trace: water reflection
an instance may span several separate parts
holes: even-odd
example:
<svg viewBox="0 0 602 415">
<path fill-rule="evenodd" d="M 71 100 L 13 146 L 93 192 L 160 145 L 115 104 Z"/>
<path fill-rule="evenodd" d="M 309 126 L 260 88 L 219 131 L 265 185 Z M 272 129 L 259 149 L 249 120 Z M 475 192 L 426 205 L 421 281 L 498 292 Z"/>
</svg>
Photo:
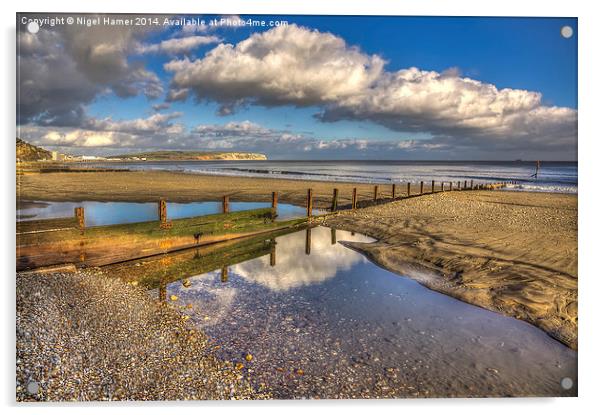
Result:
<svg viewBox="0 0 602 415">
<path fill-rule="evenodd" d="M 225 359 L 242 363 L 256 382 L 266 384 L 276 398 L 305 397 L 335 398 L 421 396 L 575 396 L 577 387 L 565 391 L 559 384 L 563 377 L 577 378 L 576 353 L 526 323 L 478 308 L 429 290 L 413 281 L 379 268 L 358 253 L 343 246 L 335 239 L 371 242 L 370 237 L 318 227 L 246 245 L 253 251 L 253 258 L 233 246 L 231 260 L 188 279 L 188 283 L 173 281 L 155 288 L 163 299 L 175 294 L 173 304 L 191 317 L 190 321 L 215 340 L 220 346 L 218 353 Z M 243 360 L 247 352 L 255 356 L 251 362 Z M 211 256 L 201 250 L 200 258 Z"/>
<path fill-rule="evenodd" d="M 97 226 L 158 220 L 157 203 L 115 202 L 98 202 L 94 201 L 72 202 L 37 202 L 21 201 L 17 208 L 17 221 L 72 217 L 75 207 L 85 207 L 85 226 Z M 222 202 L 205 202 L 177 203 L 167 202 L 167 215 L 169 219 L 177 219 L 218 213 L 222 212 Z M 279 203 L 278 208 L 278 220 L 285 220 L 305 216 L 306 212 L 305 208 L 288 204 Z M 271 207 L 271 203 L 264 202 L 230 202 L 230 212 Z M 314 209 L 314 215 L 325 213 L 319 209 Z"/>
<path fill-rule="evenodd" d="M 274 248 L 278 261 L 271 262 L 271 258 L 264 257 L 231 266 L 232 272 L 250 282 L 260 284 L 274 291 L 286 291 L 299 287 L 323 282 L 328 279 L 332 278 L 339 272 L 348 270 L 359 262 L 367 262 L 366 258 L 340 244 L 331 244 L 331 230 L 324 227 L 317 227 L 312 229 L 308 228 L 304 232 L 292 234 L 279 237 Z M 373 239 L 363 235 L 352 236 L 350 232 L 338 230 L 339 236 L 342 240 L 367 243 L 373 241 Z M 305 232 L 305 238 L 299 237 Z"/>
</svg>

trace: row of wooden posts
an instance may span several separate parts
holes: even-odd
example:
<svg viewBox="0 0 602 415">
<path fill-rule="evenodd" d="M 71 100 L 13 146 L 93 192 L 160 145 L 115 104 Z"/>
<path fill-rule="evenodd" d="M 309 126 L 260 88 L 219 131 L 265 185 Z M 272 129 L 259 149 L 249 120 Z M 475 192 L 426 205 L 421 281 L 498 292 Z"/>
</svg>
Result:
<svg viewBox="0 0 602 415">
<path fill-rule="evenodd" d="M 446 191 L 446 185 L 449 185 L 447 191 L 460 190 L 492 190 L 497 188 L 504 187 L 508 184 L 516 184 L 516 182 L 504 182 L 484 184 L 479 184 L 475 185 L 473 180 L 465 180 L 462 187 L 462 181 L 457 181 L 457 187 L 454 189 L 454 182 L 440 182 L 440 192 Z M 411 192 L 411 182 L 407 183 L 406 197 L 417 196 L 436 192 L 436 181 L 432 179 L 431 184 L 430 192 L 425 193 L 424 185 L 424 181 L 420 181 L 420 191 L 413 196 Z M 310 187 L 307 192 L 306 213 L 308 218 L 312 216 L 313 208 L 313 191 Z M 330 212 L 334 212 L 338 210 L 338 205 L 339 189 L 334 188 Z M 351 209 L 354 210 L 357 208 L 358 196 L 357 188 L 354 187 L 352 191 Z M 374 185 L 372 202 L 377 203 L 379 199 L 379 185 Z M 391 184 L 391 201 L 397 199 L 397 183 Z"/>
<path fill-rule="evenodd" d="M 440 192 L 459 190 L 492 190 L 497 188 L 504 187 L 508 184 L 517 184 L 514 181 L 474 185 L 474 180 L 469 181 L 465 180 L 462 187 L 462 181 L 454 182 L 440 182 Z M 160 199 L 158 203 L 158 215 L 161 229 L 167 229 L 171 227 L 171 223 L 167 218 L 167 203 L 165 199 Z M 425 193 L 424 182 L 420 181 L 420 189 L 418 193 L 414 194 L 411 193 L 411 182 L 407 183 L 406 197 L 417 196 L 436 192 L 435 185 L 437 181 L 431 180 L 430 192 Z M 85 215 L 83 207 L 75 207 L 74 212 L 78 227 L 82 232 L 85 228 Z M 306 212 L 307 217 L 313 217 L 313 189 L 309 188 L 307 191 Z M 339 189 L 334 187 L 330 211 L 335 213 L 339 208 L 338 202 L 339 194 Z M 230 201 L 229 196 L 222 196 L 222 213 L 230 213 Z M 352 190 L 351 209 L 356 210 L 358 201 L 358 192 L 356 186 Z M 278 204 L 278 192 L 272 192 L 271 208 L 276 213 Z M 374 185 L 372 202 L 376 203 L 379 199 L 380 185 Z M 391 201 L 397 199 L 397 184 L 391 184 Z"/>
</svg>

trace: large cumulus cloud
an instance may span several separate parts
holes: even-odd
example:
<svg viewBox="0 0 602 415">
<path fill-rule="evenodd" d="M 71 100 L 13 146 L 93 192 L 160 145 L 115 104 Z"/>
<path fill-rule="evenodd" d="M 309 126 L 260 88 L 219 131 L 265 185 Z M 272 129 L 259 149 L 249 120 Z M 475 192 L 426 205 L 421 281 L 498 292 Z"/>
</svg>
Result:
<svg viewBox="0 0 602 415">
<path fill-rule="evenodd" d="M 206 54 L 204 58 L 192 61 L 187 58 L 169 61 L 164 68 L 174 73 L 172 85 L 174 90 L 191 89 L 199 100 L 215 100 L 227 108 L 246 103 L 250 103 L 268 106 L 281 105 L 310 106 L 343 99 L 369 87 L 381 74 L 384 62 L 380 57 L 365 55 L 355 48 L 347 46 L 344 40 L 336 36 L 302 28 L 293 25 L 255 34 L 235 45 L 221 44 Z"/>
<path fill-rule="evenodd" d="M 213 100 L 222 104 L 220 114 L 232 114 L 237 106 L 249 104 L 268 105 L 318 106 L 317 118 L 327 123 L 345 119 L 368 121 L 383 125 L 394 131 L 430 133 L 436 145 L 454 141 L 465 146 L 485 146 L 520 149 L 546 146 L 569 149 L 574 153 L 576 147 L 577 113 L 574 109 L 543 105 L 541 93 L 509 88 L 499 89 L 494 85 L 461 76 L 457 71 L 438 72 L 409 68 L 394 72 L 386 71 L 384 58 L 367 54 L 352 46 L 347 45 L 343 39 L 332 34 L 292 25 L 254 34 L 235 45 L 221 44 L 199 59 L 175 59 L 165 65 L 165 69 L 173 73 L 171 92 L 185 100 L 190 92 L 199 100 Z"/>
<path fill-rule="evenodd" d="M 44 27 L 35 35 L 26 31 L 24 26 L 18 24 L 17 43 L 18 64 L 17 79 L 18 100 L 17 105 L 18 124 L 32 122 L 43 125 L 72 126 L 80 124 L 85 117 L 85 108 L 97 95 L 112 92 L 122 98 L 142 94 L 154 99 L 163 93 L 163 86 L 157 75 L 146 68 L 142 60 L 131 59 L 131 55 L 140 43 L 140 39 L 148 35 L 149 29 L 128 27 L 115 28 L 103 26 L 96 26 L 83 29 L 76 26 L 57 26 L 48 28 Z"/>
</svg>

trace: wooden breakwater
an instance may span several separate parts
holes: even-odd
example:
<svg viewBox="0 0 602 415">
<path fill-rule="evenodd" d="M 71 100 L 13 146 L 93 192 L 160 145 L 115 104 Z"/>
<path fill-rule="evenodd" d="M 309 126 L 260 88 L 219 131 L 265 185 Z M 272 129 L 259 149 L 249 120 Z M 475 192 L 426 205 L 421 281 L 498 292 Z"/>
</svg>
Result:
<svg viewBox="0 0 602 415">
<path fill-rule="evenodd" d="M 476 184 L 473 180 L 469 180 L 455 182 L 449 181 L 438 181 L 432 180 L 427 182 L 421 181 L 413 187 L 411 182 L 401 183 L 395 183 L 388 185 L 373 185 L 369 197 L 362 198 L 357 187 L 352 187 L 350 198 L 351 202 L 347 204 L 342 204 L 340 199 L 341 193 L 338 188 L 334 188 L 332 194 L 332 199 L 329 204 L 331 213 L 343 210 L 353 210 L 366 207 L 425 195 L 454 191 L 485 190 L 493 190 L 505 188 L 510 184 L 517 184 L 513 181 L 509 181 L 490 183 L 480 183 Z M 305 204 L 308 218 L 313 217 L 312 213 L 314 206 L 314 194 L 313 189 L 307 189 L 307 196 Z"/>
<path fill-rule="evenodd" d="M 242 211 L 230 212 L 227 198 L 223 202 L 223 213 L 168 220 L 166 200 L 158 201 L 158 219 L 153 221 L 89 227 L 85 227 L 85 210 L 81 207 L 75 208 L 74 217 L 66 218 L 17 222 L 17 270 L 29 269 L 72 262 L 82 266 L 97 266 L 137 258 L 146 257 L 163 253 L 266 233 L 278 230 L 292 228 L 306 223 L 305 217 L 282 221 L 276 221 L 275 209 L 271 207 Z"/>
<path fill-rule="evenodd" d="M 230 196 L 222 196 L 222 212 L 217 214 L 169 220 L 166 199 L 160 199 L 157 203 L 157 220 L 142 222 L 90 227 L 85 226 L 85 211 L 83 207 L 75 208 L 73 217 L 67 218 L 22 221 L 17 223 L 17 271 L 74 262 L 80 266 L 100 266 L 206 245 L 303 226 L 325 216 L 344 210 L 351 210 L 423 195 L 451 191 L 482 190 L 492 190 L 505 187 L 509 182 L 476 184 L 472 181 L 438 182 L 432 180 L 428 182 L 420 182 L 414 192 L 410 183 L 397 183 L 389 185 L 373 185 L 370 197 L 361 197 L 356 187 L 352 188 L 351 203 L 341 205 L 339 188 L 333 188 L 329 212 L 314 214 L 314 194 L 311 188 L 306 191 L 306 216 L 284 221 L 276 221 L 278 205 L 278 192 L 271 192 L 271 207 L 244 211 L 230 212 Z"/>
</svg>

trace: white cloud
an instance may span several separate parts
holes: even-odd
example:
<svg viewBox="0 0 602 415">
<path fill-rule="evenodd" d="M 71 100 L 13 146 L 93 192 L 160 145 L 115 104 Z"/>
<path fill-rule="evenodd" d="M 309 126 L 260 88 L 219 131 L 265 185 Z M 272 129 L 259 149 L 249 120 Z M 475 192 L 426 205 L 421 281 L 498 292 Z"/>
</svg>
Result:
<svg viewBox="0 0 602 415">
<path fill-rule="evenodd" d="M 22 124 L 33 122 L 44 125 L 69 126 L 77 126 L 85 117 L 85 106 L 94 100 L 96 96 L 112 91 L 120 97 L 127 97 L 143 94 L 150 98 L 155 98 L 163 93 L 163 85 L 155 73 L 145 68 L 143 62 L 130 60 L 129 56 L 140 39 L 150 33 L 148 28 L 112 28 L 101 26 L 82 29 L 74 25 L 46 28 L 33 35 L 20 26 L 17 35 L 18 70 L 17 87 L 19 92 L 18 111 L 18 122 Z"/>
<path fill-rule="evenodd" d="M 366 88 L 374 82 L 381 73 L 384 61 L 376 55 L 368 56 L 356 49 L 348 47 L 342 39 L 333 35 L 292 25 L 254 34 L 236 45 L 220 44 L 203 58 L 192 61 L 186 58 L 165 63 L 165 69 L 173 73 L 173 89 L 191 89 L 200 100 L 213 99 L 228 107 L 246 101 L 268 106 L 290 104 L 300 106 L 305 106 L 337 101 Z"/>
<path fill-rule="evenodd" d="M 327 123 L 345 119 L 368 121 L 383 125 L 394 131 L 429 133 L 433 138 L 431 145 L 440 148 L 443 143 L 477 147 L 532 149 L 549 146 L 557 150 L 562 147 L 574 153 L 577 130 L 577 110 L 543 105 L 541 93 L 511 88 L 499 89 L 494 85 L 461 76 L 457 67 L 441 73 L 410 68 L 392 72 L 384 70 L 385 61 L 379 56 L 367 54 L 345 43 L 343 39 L 332 34 L 291 25 L 255 34 L 235 45 L 220 44 L 202 58 L 173 60 L 165 65 L 165 69 L 173 73 L 171 88 L 179 94 L 192 92 L 198 100 L 213 100 L 223 105 L 219 114 L 230 115 L 239 105 L 254 104 L 266 106 L 288 105 L 299 106 L 317 106 L 322 109 L 315 117 Z"/>
<path fill-rule="evenodd" d="M 569 133 L 575 127 L 577 116 L 576 111 L 568 108 L 548 107 L 542 105 L 541 93 L 507 88 L 500 90 L 493 85 L 462 77 L 433 71 L 422 71 L 416 68 L 409 68 L 393 73 L 384 73 L 372 87 L 345 98 L 326 108 L 321 117 L 326 120 L 332 121 L 345 118 L 371 120 L 382 124 L 399 131 L 428 131 L 434 134 L 448 135 L 456 133 L 492 137 L 527 137 L 555 131 L 561 124 L 568 128 L 561 133 Z"/>
<path fill-rule="evenodd" d="M 156 44 L 141 44 L 136 48 L 136 52 L 140 54 L 149 53 L 164 53 L 172 55 L 183 54 L 188 53 L 202 46 L 220 42 L 222 39 L 215 35 L 207 36 L 193 35 L 195 36 L 191 36 L 180 38 L 174 38 L 162 41 Z"/>
<path fill-rule="evenodd" d="M 180 138 L 185 136 L 185 129 L 183 125 L 173 122 L 173 120 L 181 116 L 181 113 L 172 113 L 168 114 L 155 114 L 147 118 L 142 118 L 116 121 L 110 118 L 99 119 L 87 117 L 80 127 L 64 127 L 25 125 L 18 127 L 18 136 L 37 145 L 56 147 L 87 148 L 136 148 L 169 146 L 169 140 L 174 136 Z"/>
<path fill-rule="evenodd" d="M 111 117 L 102 119 L 90 118 L 82 125 L 87 129 L 99 131 L 103 131 L 126 132 L 134 134 L 156 133 L 172 126 L 171 121 L 174 119 L 181 117 L 182 113 L 177 112 L 166 114 L 156 114 L 152 115 L 147 118 L 142 118 L 120 121 L 114 121 Z"/>
</svg>

